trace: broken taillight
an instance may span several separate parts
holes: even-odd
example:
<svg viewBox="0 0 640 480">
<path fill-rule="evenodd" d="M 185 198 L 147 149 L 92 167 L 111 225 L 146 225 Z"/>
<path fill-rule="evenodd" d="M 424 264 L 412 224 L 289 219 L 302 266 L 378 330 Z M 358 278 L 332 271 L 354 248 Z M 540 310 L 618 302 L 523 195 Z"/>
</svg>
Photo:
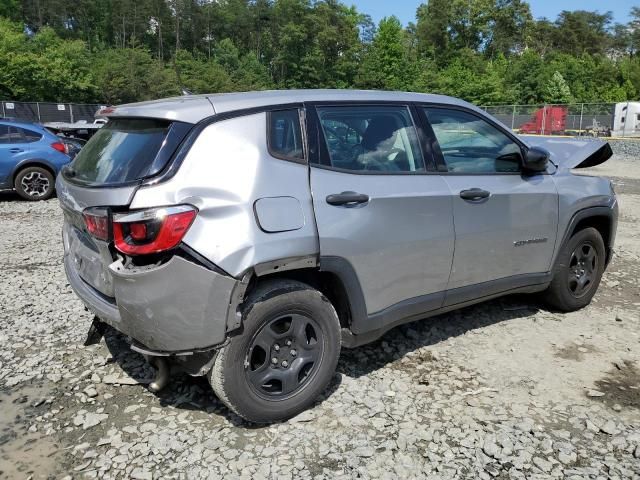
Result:
<svg viewBox="0 0 640 480">
<path fill-rule="evenodd" d="M 113 236 L 115 248 L 126 255 L 140 255 L 157 253 L 172 249 L 178 245 L 192 224 L 197 214 L 197 209 L 190 205 L 173 206 L 139 211 L 115 215 L 113 221 Z"/>
<path fill-rule="evenodd" d="M 109 217 L 106 209 L 98 209 L 90 208 L 83 211 L 83 217 L 88 232 L 94 237 L 100 240 L 107 241 L 109 240 Z"/>
</svg>

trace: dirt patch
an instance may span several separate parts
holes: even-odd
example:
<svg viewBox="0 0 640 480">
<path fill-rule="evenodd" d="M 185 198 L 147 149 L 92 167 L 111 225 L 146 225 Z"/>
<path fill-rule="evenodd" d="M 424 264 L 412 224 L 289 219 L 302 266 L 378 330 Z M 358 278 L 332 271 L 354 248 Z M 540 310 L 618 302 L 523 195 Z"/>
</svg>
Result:
<svg viewBox="0 0 640 480">
<path fill-rule="evenodd" d="M 572 343 L 558 349 L 555 354 L 556 357 L 567 360 L 580 361 L 584 360 L 585 356 L 590 353 L 593 353 L 598 351 L 594 346 L 587 344 L 580 344 Z"/>
<path fill-rule="evenodd" d="M 629 408 L 640 409 L 640 369 L 632 362 L 626 361 L 624 362 L 616 362 L 613 368 L 609 371 L 605 377 L 595 382 L 597 390 L 605 394 L 604 396 L 593 398 L 603 402 L 611 407 L 618 405 L 624 408 Z"/>
<path fill-rule="evenodd" d="M 16 391 L 0 391 L 0 478 L 30 478 L 37 479 L 54 478 L 58 470 L 58 456 L 61 450 L 52 437 L 44 432 L 30 430 L 33 418 L 45 414 L 50 407 L 45 397 L 47 392 L 43 387 L 35 386 L 29 386 Z"/>
</svg>

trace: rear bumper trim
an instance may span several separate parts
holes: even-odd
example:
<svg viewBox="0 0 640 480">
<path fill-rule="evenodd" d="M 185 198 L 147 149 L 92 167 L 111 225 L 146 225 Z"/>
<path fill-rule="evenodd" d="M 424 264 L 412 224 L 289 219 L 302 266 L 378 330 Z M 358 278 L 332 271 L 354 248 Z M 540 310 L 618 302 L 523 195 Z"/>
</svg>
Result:
<svg viewBox="0 0 640 480">
<path fill-rule="evenodd" d="M 64 260 L 64 265 L 66 274 L 72 288 L 76 294 L 83 302 L 85 306 L 103 321 L 108 324 L 117 329 L 121 320 L 118 308 L 115 304 L 108 301 L 96 290 L 79 277 L 76 269 L 71 265 L 71 256 L 65 253 Z"/>
<path fill-rule="evenodd" d="M 230 311 L 235 311 L 234 294 L 239 280 L 214 272 L 178 256 L 174 256 L 165 264 L 155 267 L 135 270 L 125 269 L 119 261 L 112 263 L 107 270 L 112 277 L 115 300 L 111 302 L 81 278 L 72 262 L 72 255 L 66 254 L 64 261 L 67 276 L 74 291 L 91 311 L 105 323 L 133 339 L 133 343 L 143 353 L 157 356 L 166 355 L 187 355 L 194 352 L 210 350 L 224 343 L 227 335 L 227 319 Z"/>
</svg>

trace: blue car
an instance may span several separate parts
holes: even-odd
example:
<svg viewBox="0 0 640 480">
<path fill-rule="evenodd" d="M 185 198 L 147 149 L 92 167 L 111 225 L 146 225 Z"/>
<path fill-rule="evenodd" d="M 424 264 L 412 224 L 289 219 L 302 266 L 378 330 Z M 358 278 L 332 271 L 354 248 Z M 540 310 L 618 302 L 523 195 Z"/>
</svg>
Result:
<svg viewBox="0 0 640 480">
<path fill-rule="evenodd" d="M 27 200 L 46 200 L 54 194 L 55 178 L 62 167 L 70 162 L 69 149 L 62 139 L 50 132 L 43 126 L 24 121 L 0 118 L 0 190 L 7 189 L 14 189 L 23 198 Z"/>
</svg>

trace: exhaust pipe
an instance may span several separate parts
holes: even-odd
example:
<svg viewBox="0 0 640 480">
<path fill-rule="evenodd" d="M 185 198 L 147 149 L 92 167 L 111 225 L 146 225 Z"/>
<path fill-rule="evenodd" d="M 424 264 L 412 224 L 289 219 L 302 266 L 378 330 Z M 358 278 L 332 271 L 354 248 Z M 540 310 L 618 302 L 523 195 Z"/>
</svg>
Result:
<svg viewBox="0 0 640 480">
<path fill-rule="evenodd" d="M 150 362 L 157 370 L 156 375 L 153 381 L 149 384 L 149 388 L 151 392 L 156 393 L 162 390 L 167 384 L 169 380 L 170 369 L 168 361 L 162 357 L 153 357 Z"/>
</svg>

